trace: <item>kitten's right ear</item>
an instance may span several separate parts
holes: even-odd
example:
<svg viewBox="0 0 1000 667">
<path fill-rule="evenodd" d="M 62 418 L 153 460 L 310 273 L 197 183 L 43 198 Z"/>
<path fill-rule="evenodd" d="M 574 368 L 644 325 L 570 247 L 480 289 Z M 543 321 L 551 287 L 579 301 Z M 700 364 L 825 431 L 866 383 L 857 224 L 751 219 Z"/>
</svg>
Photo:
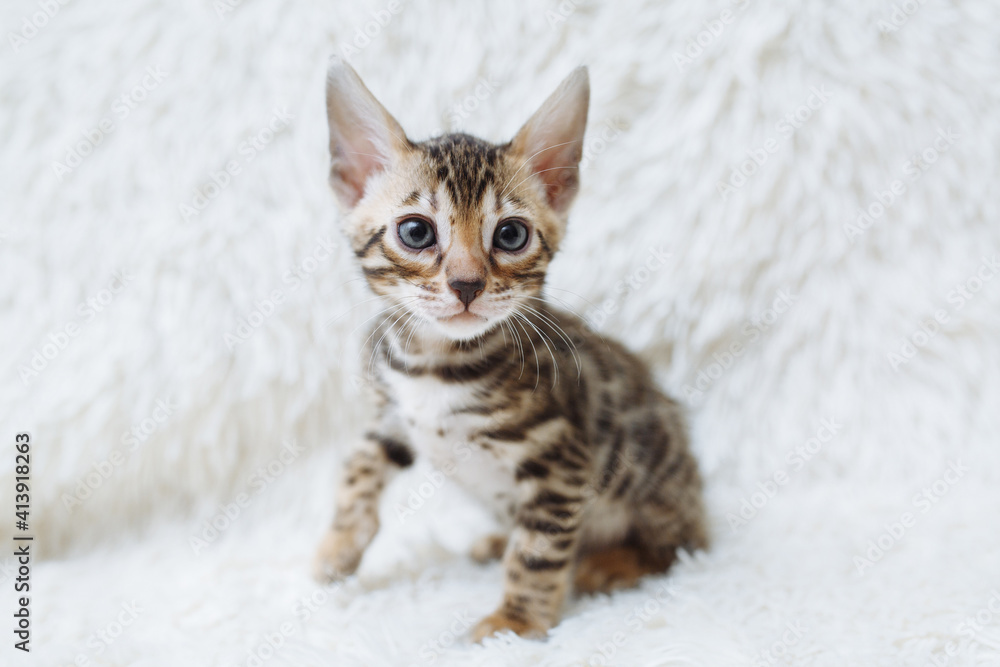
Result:
<svg viewBox="0 0 1000 667">
<path fill-rule="evenodd" d="M 579 186 L 579 165 L 583 151 L 583 141 L 589 106 L 589 78 L 587 68 L 582 66 L 575 69 L 559 86 L 525 124 L 512 141 L 512 149 L 524 159 L 524 163 L 544 184 L 549 205 L 557 212 L 565 214 L 576 194 Z"/>
<path fill-rule="evenodd" d="M 401 127 L 370 92 L 352 67 L 341 59 L 336 57 L 331 59 L 327 80 L 326 95 L 329 127 L 331 164 L 330 183 L 341 202 L 348 209 L 353 208 L 364 195 L 366 184 L 371 176 L 385 169 L 409 144 Z"/>
</svg>

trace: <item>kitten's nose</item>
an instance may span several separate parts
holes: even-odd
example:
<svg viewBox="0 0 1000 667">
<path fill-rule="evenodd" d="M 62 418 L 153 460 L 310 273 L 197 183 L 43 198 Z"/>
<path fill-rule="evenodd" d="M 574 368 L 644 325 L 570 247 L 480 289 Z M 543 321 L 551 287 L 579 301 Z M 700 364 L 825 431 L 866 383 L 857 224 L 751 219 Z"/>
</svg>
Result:
<svg viewBox="0 0 1000 667">
<path fill-rule="evenodd" d="M 449 281 L 449 285 L 456 293 L 467 308 L 471 302 L 482 292 L 485 286 L 485 281 L 480 279 L 473 281 L 453 280 Z"/>
</svg>

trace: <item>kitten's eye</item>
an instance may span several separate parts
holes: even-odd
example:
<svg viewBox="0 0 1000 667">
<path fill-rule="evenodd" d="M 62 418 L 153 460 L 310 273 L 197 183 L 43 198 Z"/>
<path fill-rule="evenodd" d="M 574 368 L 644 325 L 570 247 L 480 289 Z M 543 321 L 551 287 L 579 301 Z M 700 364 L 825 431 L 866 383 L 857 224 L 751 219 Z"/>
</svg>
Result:
<svg viewBox="0 0 1000 667">
<path fill-rule="evenodd" d="M 417 218 L 410 218 L 401 222 L 398 227 L 398 235 L 403 244 L 410 248 L 417 250 L 423 249 L 429 247 L 435 243 L 436 239 L 433 230 L 427 221 Z"/>
<path fill-rule="evenodd" d="M 511 252 L 517 251 L 521 249 L 526 245 L 528 238 L 528 229 L 522 222 L 513 220 L 502 223 L 496 230 L 493 241 L 494 247 Z"/>
</svg>

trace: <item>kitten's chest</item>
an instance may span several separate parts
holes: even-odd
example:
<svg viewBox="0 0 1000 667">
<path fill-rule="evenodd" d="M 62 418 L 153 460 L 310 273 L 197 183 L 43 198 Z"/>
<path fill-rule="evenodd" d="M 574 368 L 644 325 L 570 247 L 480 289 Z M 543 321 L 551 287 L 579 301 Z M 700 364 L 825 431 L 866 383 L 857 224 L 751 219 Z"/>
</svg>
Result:
<svg viewBox="0 0 1000 667">
<path fill-rule="evenodd" d="M 472 388 L 463 383 L 442 382 L 434 378 L 414 377 L 398 372 L 389 372 L 386 378 L 398 418 L 418 456 L 426 458 L 439 470 L 477 496 L 503 512 L 514 501 L 514 473 L 516 463 L 513 452 L 502 446 L 488 445 L 484 447 L 477 434 L 489 429 L 492 423 L 490 415 L 478 414 L 473 410 L 477 405 Z"/>
</svg>

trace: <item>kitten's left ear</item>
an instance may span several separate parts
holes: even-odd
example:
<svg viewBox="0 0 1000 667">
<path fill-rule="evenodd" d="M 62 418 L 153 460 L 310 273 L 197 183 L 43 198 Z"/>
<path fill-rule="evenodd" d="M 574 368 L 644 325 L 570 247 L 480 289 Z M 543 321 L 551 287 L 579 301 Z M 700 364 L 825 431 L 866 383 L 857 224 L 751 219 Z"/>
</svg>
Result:
<svg viewBox="0 0 1000 667">
<path fill-rule="evenodd" d="M 578 190 L 579 184 L 579 163 L 582 157 L 583 141 L 589 107 L 589 80 L 587 68 L 582 66 L 575 69 L 549 97 L 520 130 L 512 142 L 512 149 L 524 159 L 528 167 L 545 185 L 548 202 L 551 208 L 561 214 L 566 213 Z"/>
<path fill-rule="evenodd" d="M 333 58 L 328 72 L 326 94 L 330 138 L 329 147 L 332 161 L 330 179 L 331 185 L 345 207 L 353 208 L 364 195 L 366 184 L 371 176 L 386 168 L 400 152 L 405 150 L 409 142 L 399 124 L 369 91 L 353 68 L 340 58 Z"/>
</svg>

